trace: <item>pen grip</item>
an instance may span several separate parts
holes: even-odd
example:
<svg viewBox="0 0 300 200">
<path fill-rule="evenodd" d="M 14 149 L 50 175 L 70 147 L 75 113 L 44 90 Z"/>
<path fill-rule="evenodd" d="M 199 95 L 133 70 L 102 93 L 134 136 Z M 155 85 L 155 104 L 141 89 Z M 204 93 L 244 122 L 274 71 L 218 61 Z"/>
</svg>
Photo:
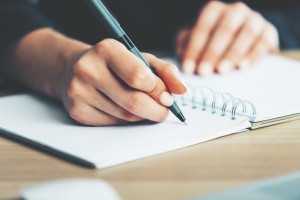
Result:
<svg viewBox="0 0 300 200">
<path fill-rule="evenodd" d="M 127 35 L 124 35 L 118 39 L 119 41 L 120 42 L 125 45 L 128 50 L 129 50 L 135 55 L 142 60 L 149 69 L 155 74 L 156 74 L 154 70 L 150 65 L 146 59 L 145 59 L 137 48 L 130 39 Z"/>
</svg>

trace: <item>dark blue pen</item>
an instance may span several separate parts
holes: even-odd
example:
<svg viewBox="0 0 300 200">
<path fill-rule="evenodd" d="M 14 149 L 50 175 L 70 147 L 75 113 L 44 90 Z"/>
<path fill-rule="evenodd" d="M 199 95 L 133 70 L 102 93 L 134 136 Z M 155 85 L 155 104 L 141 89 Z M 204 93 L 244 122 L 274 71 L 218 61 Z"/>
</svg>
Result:
<svg viewBox="0 0 300 200">
<path fill-rule="evenodd" d="M 155 74 L 154 70 L 140 52 L 130 39 L 125 32 L 121 27 L 118 21 L 101 0 L 86 0 L 86 2 L 90 8 L 94 13 L 98 19 L 103 25 L 111 36 L 113 38 L 119 41 L 124 44 L 127 48 L 129 50 L 138 57 L 148 66 L 151 71 Z M 186 120 L 176 102 L 174 100 L 174 102 L 169 108 L 174 115 L 182 122 L 185 122 Z"/>
</svg>

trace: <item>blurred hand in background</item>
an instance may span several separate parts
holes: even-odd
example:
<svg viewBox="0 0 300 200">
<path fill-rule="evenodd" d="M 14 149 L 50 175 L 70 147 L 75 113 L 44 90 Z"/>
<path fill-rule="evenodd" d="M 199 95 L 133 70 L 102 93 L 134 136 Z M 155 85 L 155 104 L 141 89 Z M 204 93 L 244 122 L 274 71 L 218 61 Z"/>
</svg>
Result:
<svg viewBox="0 0 300 200">
<path fill-rule="evenodd" d="M 252 10 L 243 3 L 239 2 L 228 4 L 217 1 L 210 1 L 201 11 L 195 24 L 192 28 L 181 31 L 178 36 L 176 42 L 177 50 L 182 62 L 182 70 L 187 73 L 195 73 L 204 76 L 210 75 L 214 72 L 224 74 L 236 68 L 246 68 L 267 52 L 277 52 L 279 49 L 279 42 L 278 33 L 275 27 L 267 21 L 258 13 Z"/>
</svg>

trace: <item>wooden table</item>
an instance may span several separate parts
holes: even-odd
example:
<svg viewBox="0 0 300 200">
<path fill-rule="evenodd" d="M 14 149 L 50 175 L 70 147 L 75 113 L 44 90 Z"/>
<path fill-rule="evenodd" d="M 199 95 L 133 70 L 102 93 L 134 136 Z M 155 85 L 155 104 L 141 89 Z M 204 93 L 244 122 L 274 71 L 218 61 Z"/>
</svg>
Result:
<svg viewBox="0 0 300 200">
<path fill-rule="evenodd" d="M 101 178 L 112 184 L 117 190 L 124 200 L 145 200 L 161 199 L 168 200 L 185 199 L 196 195 L 205 194 L 226 188 L 280 175 L 293 172 L 300 170 L 300 120 L 282 124 L 245 133 L 232 135 L 183 149 L 118 166 L 102 170 L 95 170 L 82 168 L 51 156 L 34 150 L 3 138 L 0 138 L 0 199 L 17 199 L 21 187 L 49 180 L 56 179 L 81 177 L 96 178 Z M 285 54 L 293 57 L 300 58 L 300 53 L 290 52 Z"/>
</svg>

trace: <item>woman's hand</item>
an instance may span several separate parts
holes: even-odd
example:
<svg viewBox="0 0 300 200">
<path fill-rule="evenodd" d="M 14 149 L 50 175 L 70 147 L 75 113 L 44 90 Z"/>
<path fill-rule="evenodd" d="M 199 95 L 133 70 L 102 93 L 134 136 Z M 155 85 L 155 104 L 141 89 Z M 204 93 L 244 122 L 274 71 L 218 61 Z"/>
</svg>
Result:
<svg viewBox="0 0 300 200">
<path fill-rule="evenodd" d="M 141 60 L 125 48 L 125 46 L 115 40 L 109 39 L 105 39 L 79 56 L 73 63 L 66 68 L 66 72 L 62 78 L 61 85 L 61 97 L 65 107 L 73 119 L 83 124 L 96 126 L 121 124 L 129 122 L 133 122 L 147 119 L 158 122 L 164 120 L 168 113 L 168 108 L 174 101 L 169 91 L 176 94 L 182 94 L 187 90 L 178 77 L 178 70 L 175 66 L 157 58 L 150 54 L 143 54 L 150 64 L 155 70 L 158 76 L 152 73 Z"/>
<path fill-rule="evenodd" d="M 277 30 L 272 24 L 267 21 L 258 13 L 252 10 L 242 3 L 238 2 L 230 4 L 226 4 L 218 1 L 211 1 L 202 10 L 196 23 L 192 29 L 187 29 L 181 32 L 177 38 L 177 49 L 182 61 L 182 68 L 185 73 L 196 73 L 205 76 L 212 74 L 215 71 L 219 73 L 226 73 L 232 70 L 236 67 L 241 68 L 246 68 L 264 54 L 268 52 L 277 52 L 279 48 L 279 42 Z"/>
</svg>

